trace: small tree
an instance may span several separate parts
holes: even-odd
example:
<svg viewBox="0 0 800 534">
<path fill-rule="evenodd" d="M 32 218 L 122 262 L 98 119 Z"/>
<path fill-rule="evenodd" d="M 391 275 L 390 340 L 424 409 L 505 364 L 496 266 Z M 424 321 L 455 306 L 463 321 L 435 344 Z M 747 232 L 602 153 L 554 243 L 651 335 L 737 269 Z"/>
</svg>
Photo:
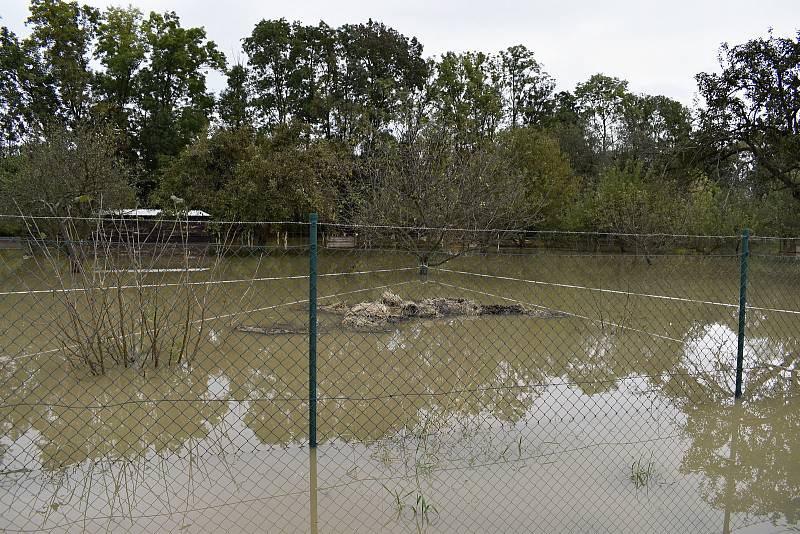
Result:
<svg viewBox="0 0 800 534">
<path fill-rule="evenodd" d="M 531 127 L 524 127 L 508 131 L 500 137 L 504 154 L 517 175 L 524 190 L 525 199 L 524 204 L 525 211 L 529 214 L 535 214 L 546 228 L 566 229 L 572 225 L 571 219 L 574 215 L 574 205 L 581 188 L 581 178 L 574 173 L 568 158 L 560 148 L 558 142 L 541 131 Z"/>
<path fill-rule="evenodd" d="M 38 238 L 62 238 L 71 254 L 74 269 L 79 268 L 77 250 L 69 245 L 75 237 L 74 233 L 81 230 L 80 226 L 71 227 L 64 223 L 65 218 L 87 216 L 100 209 L 117 208 L 131 205 L 135 198 L 133 190 L 128 183 L 130 171 L 116 151 L 115 139 L 111 132 L 100 126 L 89 123 L 82 123 L 72 129 L 67 129 L 62 126 L 51 126 L 24 146 L 14 173 L 4 176 L 0 188 L 0 202 L 5 213 L 19 212 L 27 216 L 44 216 L 53 218 L 37 226 L 42 233 Z"/>
<path fill-rule="evenodd" d="M 673 240 L 670 234 L 680 234 L 684 226 L 682 219 L 685 209 L 674 188 L 668 184 L 658 183 L 644 171 L 641 164 L 624 166 L 611 166 L 601 174 L 595 194 L 591 200 L 588 212 L 594 226 L 602 230 L 617 234 L 618 242 L 624 252 L 626 245 L 630 245 L 638 252 L 643 252 L 648 263 L 650 263 L 649 254 L 654 249 L 664 247 Z"/>
<path fill-rule="evenodd" d="M 37 298 L 45 299 L 46 326 L 66 362 L 76 369 L 84 369 L 97 376 L 104 375 L 112 367 L 132 367 L 144 374 L 147 369 L 192 363 L 200 353 L 206 338 L 207 310 L 226 288 L 219 280 L 224 278 L 225 257 L 230 241 L 231 228 L 220 234 L 216 247 L 198 247 L 189 242 L 190 224 L 184 212 L 173 219 L 160 219 L 153 226 L 141 227 L 138 220 L 119 216 L 77 220 L 65 217 L 59 219 L 60 226 L 70 235 L 77 233 L 76 222 L 91 230 L 92 238 L 73 244 L 68 250 L 70 258 L 81 257 L 86 267 L 78 271 L 65 272 L 61 253 L 42 238 L 37 219 L 24 219 L 29 238 L 36 246 L 36 254 L 32 255 L 32 278 L 38 282 L 34 287 L 49 287 L 52 291 Z M 202 272 L 195 274 L 194 265 L 203 265 Z"/>
<path fill-rule="evenodd" d="M 355 193 L 357 208 L 353 221 L 368 237 L 381 241 L 395 238 L 401 247 L 413 253 L 419 260 L 421 273 L 425 274 L 428 266 L 440 265 L 476 245 L 483 245 L 500 230 L 524 228 L 540 220 L 541 203 L 529 201 L 522 173 L 514 167 L 501 144 L 487 143 L 474 150 L 456 149 L 448 134 L 439 129 L 431 128 L 424 133 L 412 144 L 386 147 L 369 161 L 366 171 L 367 183 Z"/>
</svg>

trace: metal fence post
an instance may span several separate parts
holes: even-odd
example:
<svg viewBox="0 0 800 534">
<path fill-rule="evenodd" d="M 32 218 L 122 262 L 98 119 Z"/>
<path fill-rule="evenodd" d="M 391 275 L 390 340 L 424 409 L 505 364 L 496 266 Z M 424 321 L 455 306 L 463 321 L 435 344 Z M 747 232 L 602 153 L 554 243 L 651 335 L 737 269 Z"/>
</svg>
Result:
<svg viewBox="0 0 800 534">
<path fill-rule="evenodd" d="M 740 257 L 740 293 L 739 304 L 738 327 L 737 358 L 735 396 L 738 400 L 742 395 L 743 361 L 744 353 L 745 331 L 746 303 L 746 296 L 748 280 L 749 237 L 751 231 L 745 227 L 742 234 L 742 245 Z"/>
<path fill-rule="evenodd" d="M 311 213 L 310 218 L 309 234 L 310 244 L 309 252 L 310 256 L 309 273 L 309 444 L 311 448 L 316 448 L 317 444 L 317 227 L 318 217 L 316 213 Z"/>
<path fill-rule="evenodd" d="M 309 436 L 310 500 L 310 534 L 318 534 L 317 459 L 317 232 L 318 216 L 315 212 L 309 215 L 309 337 Z"/>
</svg>

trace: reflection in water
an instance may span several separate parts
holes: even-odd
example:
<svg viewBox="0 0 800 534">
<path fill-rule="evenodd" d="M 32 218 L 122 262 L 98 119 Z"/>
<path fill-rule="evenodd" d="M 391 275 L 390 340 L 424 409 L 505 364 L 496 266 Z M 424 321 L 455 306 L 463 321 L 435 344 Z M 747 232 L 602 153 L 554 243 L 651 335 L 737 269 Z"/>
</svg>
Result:
<svg viewBox="0 0 800 534">
<path fill-rule="evenodd" d="M 731 430 L 729 445 L 728 466 L 728 471 L 726 476 L 725 489 L 724 506 L 725 512 L 723 526 L 723 534 L 730 534 L 731 530 L 731 512 L 736 509 L 735 503 L 736 485 L 736 464 L 738 457 L 739 446 L 740 422 L 741 399 L 736 399 L 732 412 L 730 424 Z"/>
<path fill-rule="evenodd" d="M 669 302 L 636 301 L 617 295 L 599 297 L 563 288 L 535 287 L 507 282 L 482 282 L 481 290 L 594 318 L 480 317 L 411 322 L 386 333 L 353 333 L 336 328 L 335 318 L 323 316 L 319 344 L 319 458 L 302 450 L 307 440 L 307 382 L 304 336 L 258 336 L 234 331 L 230 322 L 212 324 L 200 357 L 190 365 L 140 374 L 120 369 L 98 379 L 67 369 L 51 355 L 0 362 L 3 402 L 0 453 L 5 478 L 0 488 L 5 527 L 15 516 L 32 518 L 22 528 L 80 521 L 82 516 L 101 517 L 91 528 L 101 530 L 125 517 L 138 516 L 138 530 L 191 529 L 189 516 L 223 527 L 234 513 L 243 532 L 274 525 L 276 531 L 306 530 L 318 521 L 307 513 L 318 488 L 320 530 L 413 531 L 407 512 L 392 515 L 392 495 L 411 496 L 395 506 L 411 506 L 421 494 L 437 510 L 429 531 L 515 529 L 534 520 L 551 530 L 579 532 L 594 524 L 601 530 L 652 531 L 670 527 L 732 531 L 749 522 L 767 520 L 779 525 L 798 525 L 800 434 L 796 404 L 799 351 L 795 319 L 755 316 L 746 350 L 745 402 L 732 403 L 736 343 L 735 318 L 727 308 Z M 567 259 L 496 265 L 513 276 L 564 280 L 611 288 L 623 278 L 634 291 L 654 278 L 626 260 L 576 272 Z M 394 289 L 405 297 L 477 297 L 468 291 L 475 281 L 460 275 L 440 275 L 451 287 L 394 275 L 371 278 L 368 286 L 412 282 Z M 253 310 L 292 301 L 304 288 L 297 286 L 227 296 L 216 312 L 226 312 L 233 303 Z M 732 289 L 717 279 L 715 265 L 701 265 L 670 292 L 688 296 L 698 279 L 708 291 L 704 300 L 727 301 Z M 306 311 L 297 305 L 247 314 L 249 324 L 302 323 Z M 627 480 L 632 462 L 653 457 L 659 480 L 643 494 Z M 344 279 L 319 289 L 323 295 L 363 288 L 365 281 Z M 462 258 L 460 268 L 477 271 L 493 268 L 472 258 Z M 284 260 L 294 273 L 303 259 Z M 499 512 L 474 512 L 497 503 Z M 377 296 L 378 290 L 357 296 L 364 300 Z M 210 520 L 208 509 L 224 505 Z M 24 345 L 16 336 L 8 346 Z"/>
<path fill-rule="evenodd" d="M 800 461 L 800 416 L 794 403 L 784 397 L 766 397 L 756 400 L 746 400 L 724 408 L 704 406 L 689 409 L 686 430 L 692 440 L 681 465 L 681 471 L 702 473 L 704 477 L 702 489 L 703 497 L 714 507 L 725 511 L 725 527 L 731 532 L 730 513 L 737 513 L 756 518 L 762 517 L 778 525 L 797 525 L 800 520 Z"/>
<path fill-rule="evenodd" d="M 710 402 L 727 403 L 732 402 L 732 394 L 735 390 L 735 361 L 731 361 L 730 355 L 736 353 L 737 341 L 737 334 L 727 325 L 715 323 L 704 325 L 697 325 L 687 336 L 685 357 L 681 363 L 684 370 L 708 393 Z M 781 341 L 774 341 L 768 338 L 752 337 L 746 340 L 744 350 L 745 385 L 750 399 L 782 393 L 790 386 L 792 377 L 796 374 L 800 360 L 797 353 L 797 339 L 791 342 Z"/>
<path fill-rule="evenodd" d="M 310 495 L 310 528 L 311 534 L 318 534 L 318 488 L 317 447 L 309 447 L 309 475 L 310 483 L 309 487 Z"/>
<path fill-rule="evenodd" d="M 760 527 L 762 532 L 771 530 L 762 521 L 768 520 L 774 525 L 797 525 L 800 518 L 800 461 L 800 415 L 797 410 L 799 352 L 796 339 L 749 338 L 745 346 L 745 397 L 734 403 L 735 364 L 730 357 L 736 351 L 736 333 L 725 324 L 697 325 L 690 331 L 681 365 L 688 373 L 679 379 L 674 377 L 665 389 L 681 406 L 686 418 L 684 429 L 690 441 L 681 463 L 681 473 L 702 473 L 701 493 L 704 499 L 715 508 L 724 510 L 723 533 L 738 530 L 732 523 L 732 514 L 745 515 L 744 523 Z M 686 394 L 686 390 L 697 390 L 705 396 L 702 403 Z"/>
</svg>

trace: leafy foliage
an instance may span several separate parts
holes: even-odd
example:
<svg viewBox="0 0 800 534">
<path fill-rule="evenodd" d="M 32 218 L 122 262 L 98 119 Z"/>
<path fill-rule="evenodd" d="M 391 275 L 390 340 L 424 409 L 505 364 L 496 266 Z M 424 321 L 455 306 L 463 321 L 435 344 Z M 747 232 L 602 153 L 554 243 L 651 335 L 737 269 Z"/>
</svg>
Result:
<svg viewBox="0 0 800 534">
<path fill-rule="evenodd" d="M 72 130 L 66 130 L 57 125 L 47 127 L 43 138 L 26 144 L 15 164 L 15 172 L 3 176 L 0 185 L 0 197 L 4 213 L 22 213 L 26 215 L 60 216 L 65 215 L 87 215 L 99 209 L 110 209 L 129 205 L 134 199 L 133 191 L 128 182 L 130 171 L 124 160 L 118 155 L 114 134 L 106 128 L 89 123 L 78 123 Z"/>
<path fill-rule="evenodd" d="M 257 138 L 249 128 L 219 130 L 211 136 L 202 136 L 169 162 L 160 175 L 160 186 L 153 198 L 158 205 L 169 207 L 173 195 L 184 199 L 188 206 L 202 208 L 213 206 L 216 217 L 225 220 L 303 220 L 309 211 L 317 211 L 330 220 L 336 216 L 340 185 L 345 183 L 351 173 L 352 163 L 345 150 L 337 142 L 319 139 L 300 144 L 296 143 L 289 132 L 282 137 L 265 140 Z"/>
<path fill-rule="evenodd" d="M 777 38 L 770 34 L 768 38 L 754 39 L 738 46 L 723 45 L 720 52 L 721 74 L 700 73 L 697 77 L 700 92 L 708 105 L 701 113 L 702 126 L 719 151 L 732 155 L 745 154 L 752 159 L 754 179 L 770 182 L 772 187 L 786 188 L 796 199 L 800 200 L 800 31 L 795 38 Z"/>
<path fill-rule="evenodd" d="M 30 7 L 30 37 L 23 39 L 0 27 L 0 169 L 10 195 L 23 198 L 33 192 L 20 178 L 31 169 L 33 153 L 46 157 L 42 147 L 58 147 L 65 159 L 75 156 L 61 141 L 72 134 L 87 146 L 82 131 L 91 123 L 113 141 L 101 161 L 111 162 L 107 184 L 134 184 L 138 204 L 169 206 L 171 194 L 220 218 L 296 218 L 311 208 L 341 220 L 364 220 L 364 208 L 392 190 L 396 196 L 379 216 L 386 223 L 424 222 L 455 226 L 469 213 L 472 223 L 633 232 L 736 232 L 744 224 L 761 233 L 797 234 L 796 212 L 800 201 L 800 77 L 800 37 L 766 37 L 720 48 L 720 73 L 701 73 L 696 77 L 704 105 L 693 110 L 663 95 L 634 94 L 625 80 L 597 73 L 570 91 L 554 92 L 555 82 L 529 48 L 519 44 L 494 53 L 474 51 L 424 58 L 422 43 L 378 21 L 332 27 L 323 22 L 313 25 L 279 19 L 258 21 L 242 42 L 246 59 L 231 66 L 202 27 L 184 27 L 177 13 L 143 13 L 133 7 L 99 9 L 64 0 L 34 0 Z M 215 98 L 205 80 L 211 71 L 225 72 L 228 84 Z M 511 199 L 500 217 L 489 213 L 497 198 Z M 424 197 L 432 201 L 423 211 L 413 203 Z M 42 190 L 59 191 L 62 184 L 41 184 Z"/>
</svg>

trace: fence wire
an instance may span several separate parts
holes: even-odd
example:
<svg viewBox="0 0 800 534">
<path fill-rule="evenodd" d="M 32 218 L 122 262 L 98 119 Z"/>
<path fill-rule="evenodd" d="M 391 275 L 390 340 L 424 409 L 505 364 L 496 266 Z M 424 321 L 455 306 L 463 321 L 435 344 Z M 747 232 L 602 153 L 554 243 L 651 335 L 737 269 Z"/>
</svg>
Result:
<svg viewBox="0 0 800 534">
<path fill-rule="evenodd" d="M 739 309 L 741 239 L 736 236 L 682 236 L 318 225 L 316 448 L 309 448 L 309 342 L 310 226 L 299 222 L 227 223 L 87 219 L 22 218 L 24 233 L 0 249 L 0 490 L 1 528 L 8 532 L 539 532 L 782 531 L 800 523 L 800 419 L 797 408 L 800 317 L 800 256 L 787 240 L 751 237 L 742 399 L 734 403 Z"/>
</svg>

